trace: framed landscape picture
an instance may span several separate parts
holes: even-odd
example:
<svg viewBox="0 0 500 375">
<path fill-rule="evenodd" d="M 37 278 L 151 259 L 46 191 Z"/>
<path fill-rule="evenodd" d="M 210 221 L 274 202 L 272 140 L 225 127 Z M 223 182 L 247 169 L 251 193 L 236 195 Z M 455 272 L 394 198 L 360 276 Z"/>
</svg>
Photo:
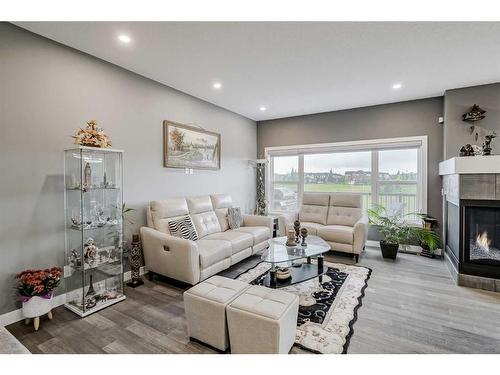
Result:
<svg viewBox="0 0 500 375">
<path fill-rule="evenodd" d="M 221 139 L 220 134 L 214 132 L 206 131 L 196 127 L 181 124 L 165 120 L 164 123 L 164 166 L 168 168 L 182 168 L 205 169 L 215 170 L 220 169 Z"/>
</svg>

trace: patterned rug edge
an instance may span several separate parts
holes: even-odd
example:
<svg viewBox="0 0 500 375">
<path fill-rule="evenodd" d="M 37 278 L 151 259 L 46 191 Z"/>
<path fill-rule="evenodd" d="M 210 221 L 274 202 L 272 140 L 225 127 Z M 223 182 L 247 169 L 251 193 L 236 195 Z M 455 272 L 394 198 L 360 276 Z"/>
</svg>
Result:
<svg viewBox="0 0 500 375">
<path fill-rule="evenodd" d="M 346 337 L 346 341 L 344 345 L 342 354 L 347 354 L 347 350 L 349 346 L 350 342 L 350 340 L 354 332 L 354 323 L 357 321 L 358 317 L 358 313 L 357 315 L 358 310 L 362 305 L 362 300 L 365 296 L 365 291 L 368 286 L 368 282 L 371 276 L 372 270 L 371 268 L 362 266 L 357 266 L 366 268 L 369 271 L 365 280 L 365 284 L 361 290 L 361 294 L 358 298 L 358 303 L 353 312 L 354 316 L 352 320 L 350 321 L 349 325 L 350 331 L 348 335 Z"/>
</svg>

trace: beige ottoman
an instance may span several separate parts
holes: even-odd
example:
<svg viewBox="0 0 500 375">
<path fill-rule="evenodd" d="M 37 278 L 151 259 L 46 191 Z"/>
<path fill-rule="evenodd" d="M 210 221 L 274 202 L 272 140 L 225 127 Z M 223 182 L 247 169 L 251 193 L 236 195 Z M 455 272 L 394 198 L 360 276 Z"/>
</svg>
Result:
<svg viewBox="0 0 500 375">
<path fill-rule="evenodd" d="M 226 319 L 226 306 L 244 291 L 249 288 L 249 284 L 239 281 L 219 276 L 214 276 L 192 287 L 184 293 L 185 310 L 187 321 L 189 336 L 218 349 L 224 351 L 229 347 L 228 334 Z"/>
<path fill-rule="evenodd" d="M 298 296 L 290 293 L 268 288 L 261 286 L 252 286 L 227 306 L 227 313 L 228 325 L 231 348 L 231 353 L 288 353 L 293 345 L 295 339 L 299 302 Z"/>
</svg>

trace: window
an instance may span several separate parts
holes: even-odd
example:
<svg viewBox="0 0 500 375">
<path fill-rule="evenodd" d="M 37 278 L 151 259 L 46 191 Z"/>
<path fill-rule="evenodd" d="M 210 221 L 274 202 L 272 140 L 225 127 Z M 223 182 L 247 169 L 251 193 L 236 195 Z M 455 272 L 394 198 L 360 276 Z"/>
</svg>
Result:
<svg viewBox="0 0 500 375">
<path fill-rule="evenodd" d="M 280 212 L 287 211 L 295 211 L 300 204 L 303 192 L 340 192 L 362 194 L 364 208 L 369 208 L 374 202 L 382 205 L 388 209 L 406 214 L 426 211 L 426 191 L 427 136 L 392 139 L 362 141 L 288 147 L 274 147 L 266 148 L 266 154 L 270 159 L 270 172 L 268 176 L 268 198 L 271 204 L 270 211 Z M 407 217 L 411 220 L 418 220 L 417 215 Z"/>
<path fill-rule="evenodd" d="M 400 211 L 404 214 L 410 214 L 419 211 L 417 188 L 418 183 L 417 179 L 418 173 L 418 149 L 412 149 L 386 150 L 378 151 L 378 170 L 379 170 L 377 182 L 378 198 L 378 204 L 395 211 Z M 417 219 L 416 215 L 409 218 L 412 219 Z"/>
<path fill-rule="evenodd" d="M 292 211 L 297 210 L 298 204 L 299 182 L 299 163 L 299 156 L 277 156 L 272 158 L 272 199 L 271 199 L 273 211 Z"/>
<path fill-rule="evenodd" d="M 318 154 L 304 154 L 304 192 L 338 192 L 361 193 L 363 196 L 363 201 L 364 207 L 368 207 L 371 203 L 371 158 L 372 156 L 370 151 L 362 151 L 358 152 L 345 152 Z"/>
</svg>

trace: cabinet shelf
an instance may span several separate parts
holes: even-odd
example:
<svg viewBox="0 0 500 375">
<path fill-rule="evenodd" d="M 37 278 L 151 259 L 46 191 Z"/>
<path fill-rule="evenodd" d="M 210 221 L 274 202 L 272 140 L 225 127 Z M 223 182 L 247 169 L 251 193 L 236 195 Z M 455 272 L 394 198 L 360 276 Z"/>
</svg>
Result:
<svg viewBox="0 0 500 375">
<path fill-rule="evenodd" d="M 101 191 L 120 191 L 120 188 L 116 187 L 93 187 L 91 188 L 66 188 L 67 191 L 74 191 L 79 192 L 84 191 L 82 192 Z"/>
</svg>

